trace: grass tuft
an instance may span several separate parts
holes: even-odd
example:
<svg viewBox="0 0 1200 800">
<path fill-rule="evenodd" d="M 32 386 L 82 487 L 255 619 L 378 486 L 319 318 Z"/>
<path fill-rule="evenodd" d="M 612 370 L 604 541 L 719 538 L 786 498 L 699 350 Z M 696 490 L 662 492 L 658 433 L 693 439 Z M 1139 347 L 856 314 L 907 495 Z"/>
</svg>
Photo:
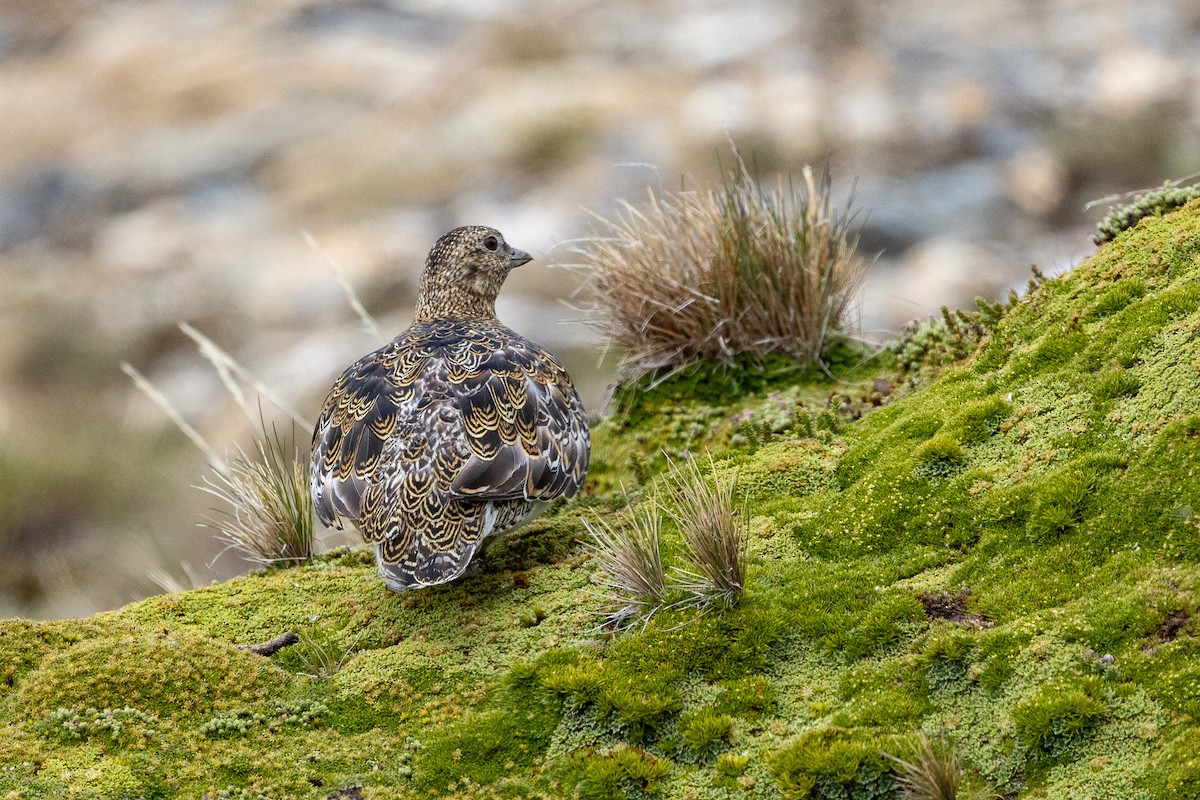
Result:
<svg viewBox="0 0 1200 800">
<path fill-rule="evenodd" d="M 620 629 L 639 619 L 647 621 L 666 603 L 667 588 L 660 546 L 661 515 L 654 497 L 646 497 L 638 506 L 626 509 L 621 522 L 615 525 L 599 514 L 583 521 L 592 541 L 584 547 L 600 567 L 599 583 L 604 604 L 602 611 L 606 626 Z"/>
<path fill-rule="evenodd" d="M 254 439 L 258 458 L 247 455 L 239 446 L 236 456 L 223 466 L 214 466 L 214 478 L 205 477 L 205 485 L 200 488 L 229 505 L 202 525 L 215 529 L 219 538 L 246 559 L 263 566 L 305 562 L 313 556 L 314 541 L 312 501 L 309 486 L 308 459 L 302 458 L 294 444 L 294 430 L 291 445 L 286 445 L 273 427 L 272 435 Z"/>
<path fill-rule="evenodd" d="M 642 208 L 626 203 L 614 219 L 599 218 L 599 228 L 580 248 L 594 294 L 586 319 L 612 345 L 623 351 L 622 369 L 631 376 L 706 360 L 732 365 L 738 355 L 782 354 L 809 364 L 822 358 L 830 332 L 845 330 L 847 312 L 863 278 L 866 262 L 856 251 L 858 237 L 849 230 L 855 215 L 849 207 L 841 215 L 832 211 L 828 175 L 819 181 L 805 165 L 799 189 L 789 181 L 770 191 L 759 186 L 739 157 L 737 170 L 720 190 L 651 193 Z"/>
<path fill-rule="evenodd" d="M 355 652 L 363 633 L 359 633 L 349 645 L 343 644 L 340 638 L 324 630 L 317 630 L 312 633 L 300 632 L 298 646 L 292 649 L 291 654 L 299 664 L 300 668 L 297 674 L 319 681 L 329 680 L 341 670 Z"/>
<path fill-rule="evenodd" d="M 672 585 L 690 595 L 689 604 L 702 608 L 717 604 L 727 608 L 735 607 L 745 587 L 746 553 L 745 519 L 744 510 L 736 508 L 734 502 L 736 474 L 731 472 L 722 475 L 709 455 L 709 482 L 694 457 L 671 470 L 668 482 L 675 507 L 670 512 L 682 536 L 687 567 L 675 569 L 679 577 Z"/>
<path fill-rule="evenodd" d="M 906 800 L 955 800 L 961 796 L 962 771 L 955 749 L 948 743 L 936 748 L 928 737 L 923 734 L 919 736 L 915 753 L 909 760 L 885 753 L 885 757 L 895 765 L 896 785 Z"/>
</svg>

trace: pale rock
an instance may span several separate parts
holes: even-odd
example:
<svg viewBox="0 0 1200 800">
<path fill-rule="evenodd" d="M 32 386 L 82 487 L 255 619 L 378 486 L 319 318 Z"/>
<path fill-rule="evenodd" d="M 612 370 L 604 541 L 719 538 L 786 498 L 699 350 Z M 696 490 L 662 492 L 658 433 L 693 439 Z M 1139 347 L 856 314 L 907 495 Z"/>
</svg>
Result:
<svg viewBox="0 0 1200 800">
<path fill-rule="evenodd" d="M 1107 116 L 1131 118 L 1155 104 L 1177 96 L 1183 80 L 1189 71 L 1182 62 L 1165 54 L 1146 49 L 1129 47 L 1113 51 L 1102 51 L 1098 62 L 1088 77 L 1088 92 L 1089 106 L 1097 112 Z"/>
<path fill-rule="evenodd" d="M 1031 148 L 1018 153 L 1008 161 L 1007 173 L 1008 197 L 1025 212 L 1034 215 L 1046 215 L 1055 210 L 1064 199 L 1067 179 L 1066 170 L 1050 151 L 1044 148 Z"/>
</svg>

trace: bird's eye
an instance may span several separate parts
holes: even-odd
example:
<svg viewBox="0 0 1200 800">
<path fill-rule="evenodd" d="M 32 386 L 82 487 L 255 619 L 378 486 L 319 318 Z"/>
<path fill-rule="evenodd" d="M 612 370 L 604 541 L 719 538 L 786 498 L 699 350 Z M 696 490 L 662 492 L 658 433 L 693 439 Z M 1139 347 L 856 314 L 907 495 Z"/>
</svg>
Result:
<svg viewBox="0 0 1200 800">
<path fill-rule="evenodd" d="M 490 251 L 496 251 L 500 245 L 497 237 L 488 235 L 483 241 L 484 247 Z"/>
</svg>

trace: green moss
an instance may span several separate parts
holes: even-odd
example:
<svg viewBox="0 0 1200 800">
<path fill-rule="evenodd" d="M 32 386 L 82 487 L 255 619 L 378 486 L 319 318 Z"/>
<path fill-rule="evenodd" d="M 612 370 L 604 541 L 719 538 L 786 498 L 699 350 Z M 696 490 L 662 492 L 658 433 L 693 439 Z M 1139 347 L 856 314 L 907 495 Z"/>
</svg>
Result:
<svg viewBox="0 0 1200 800">
<path fill-rule="evenodd" d="M 970 444 L 984 442 L 998 432 L 1002 423 L 1013 411 L 1012 404 L 997 395 L 969 402 L 948 421 L 947 428 L 955 433 L 958 439 L 965 444 Z"/>
<path fill-rule="evenodd" d="M 742 754 L 724 753 L 717 757 L 715 766 L 718 773 L 722 776 L 728 779 L 734 779 L 744 774 L 750 762 L 750 756 Z"/>
<path fill-rule="evenodd" d="M 681 717 L 679 725 L 680 736 L 688 754 L 697 758 L 712 758 L 728 744 L 733 734 L 734 724 L 730 716 L 710 708 L 702 708 Z"/>
<path fill-rule="evenodd" d="M 773 759 L 772 768 L 784 797 L 823 800 L 846 798 L 850 800 L 873 800 L 885 798 L 899 798 L 900 794 L 890 776 L 890 766 L 879 748 L 887 744 L 867 731 L 831 727 L 812 730 L 801 735 L 795 742 L 781 750 Z"/>
<path fill-rule="evenodd" d="M 804 365 L 780 355 L 737 356 L 735 368 L 723 364 L 700 362 L 663 375 L 647 374 L 632 383 L 621 385 L 613 397 L 613 406 L 619 419 L 628 426 L 638 427 L 656 419 L 664 406 L 677 404 L 682 397 L 709 406 L 724 406 L 732 399 L 764 393 L 774 389 L 825 377 L 820 367 Z M 867 354 L 866 350 L 854 347 L 847 342 L 839 346 L 837 364 L 842 370 L 862 360 Z"/>
<path fill-rule="evenodd" d="M 554 710 L 536 704 L 518 708 L 512 705 L 472 714 L 443 730 L 434 732 L 422 739 L 422 747 L 413 767 L 413 785 L 419 789 L 445 791 L 454 783 L 466 781 L 480 785 L 489 785 L 517 771 L 526 771 L 543 755 L 558 719 Z"/>
<path fill-rule="evenodd" d="M 1105 373 L 1096 384 L 1094 394 L 1097 399 L 1103 401 L 1135 395 L 1141 389 L 1141 381 L 1137 376 L 1122 369 L 1115 369 Z"/>
<path fill-rule="evenodd" d="M 966 461 L 966 454 L 957 438 L 948 433 L 944 432 L 934 436 L 918 447 L 914 454 L 918 470 L 921 474 L 934 477 L 947 477 L 958 471 Z"/>
<path fill-rule="evenodd" d="M 567 664 L 548 671 L 541 677 L 541 682 L 544 687 L 557 695 L 568 698 L 577 706 L 584 706 L 595 702 L 601 697 L 601 689 L 605 676 L 599 663 L 589 660 L 582 663 Z"/>
<path fill-rule="evenodd" d="M 1097 678 L 1079 680 L 1076 684 L 1046 686 L 1018 704 L 1012 713 L 1017 734 L 1023 744 L 1031 750 L 1052 753 L 1085 735 L 1110 712 L 1103 698 L 1102 686 Z"/>
<path fill-rule="evenodd" d="M 1096 488 L 1098 480 L 1094 472 L 1085 468 L 1064 468 L 1043 479 L 1035 492 L 1033 506 L 1027 522 L 1027 531 L 1033 540 L 1043 542 L 1075 528 L 1083 521 L 1089 501 Z"/>
<path fill-rule="evenodd" d="M 577 663 L 550 667 L 541 679 L 541 685 L 556 696 L 568 699 L 576 707 L 588 707 L 602 719 L 620 726 L 631 742 L 641 744 L 658 739 L 668 722 L 681 708 L 680 695 L 675 683 L 683 674 L 668 667 L 662 671 L 645 669 L 636 664 L 609 661 L 602 663 L 585 659 Z"/>
<path fill-rule="evenodd" d="M 668 688 L 646 690 L 632 683 L 617 684 L 606 687 L 598 701 L 601 714 L 613 713 L 632 743 L 641 744 L 658 738 L 669 718 L 680 710 L 681 704 L 678 695 Z"/>
<path fill-rule="evenodd" d="M 776 708 L 776 690 L 774 684 L 767 677 L 760 675 L 750 675 L 742 678 L 726 681 L 718 684 L 721 690 L 716 703 L 716 709 L 723 713 L 750 719 L 756 719 Z"/>
<path fill-rule="evenodd" d="M 73 706 L 107 708 L 131 707 L 163 717 L 191 716 L 242 705 L 289 691 L 292 679 L 263 658 L 217 641 L 181 631 L 164 630 L 145 634 L 127 634 L 111 638 L 90 640 L 50 654 L 21 682 L 4 706 L 20 718 L 39 719 L 58 708 Z"/>
<path fill-rule="evenodd" d="M 571 510 L 561 514 L 541 517 L 505 537 L 486 554 L 485 568 L 490 572 L 509 572 L 526 571 L 536 566 L 554 563 L 573 553 L 577 542 L 584 534 L 582 515 L 586 503 L 577 503 Z"/>
<path fill-rule="evenodd" d="M 658 759 L 637 748 L 621 746 L 606 752 L 583 751 L 572 756 L 567 769 L 568 784 L 580 800 L 630 800 L 634 798 L 659 794 L 662 782 L 669 772 L 666 766 Z"/>
<path fill-rule="evenodd" d="M 918 722 L 930 709 L 928 702 L 929 687 L 922 672 L 909 662 L 896 660 L 875 666 L 856 669 L 843 677 L 838 694 L 845 702 L 841 710 L 832 717 L 834 724 L 845 728 L 858 727 L 893 728 L 916 727 Z"/>
<path fill-rule="evenodd" d="M 771 648 L 785 631 L 786 623 L 771 610 L 749 603 L 725 614 L 702 616 L 695 610 L 667 612 L 657 615 L 639 632 L 621 637 L 608 648 L 603 667 L 592 667 L 583 662 L 558 668 L 549 680 L 559 689 L 574 695 L 591 691 L 592 682 L 628 681 L 644 686 L 652 686 L 696 675 L 710 681 L 737 679 L 761 669 Z M 605 678 L 595 679 L 596 670 L 602 670 Z"/>
<path fill-rule="evenodd" d="M 1111 315 L 1124 309 L 1136 300 L 1145 296 L 1147 290 L 1144 282 L 1139 278 L 1126 278 L 1118 281 L 1101 293 L 1092 307 L 1089 311 L 1089 318 L 1097 319 Z"/>
<path fill-rule="evenodd" d="M 351 791 L 378 798 L 725 797 L 897 797 L 883 752 L 907 753 L 914 731 L 954 740 L 969 786 L 1012 797 L 1137 799 L 1197 796 L 1195 720 L 1200 719 L 1197 619 L 1200 608 L 1200 303 L 1200 205 L 1144 221 L 1067 275 L 1037 280 L 1027 296 L 968 314 L 948 314 L 889 356 L 833 368 L 839 380 L 772 361 L 727 372 L 701 366 L 658 383 L 624 388 L 621 411 L 595 424 L 589 490 L 493 548 L 479 573 L 453 584 L 396 596 L 380 585 L 368 548 L 332 553 L 292 570 L 270 570 L 198 591 L 156 597 L 91 619 L 56 622 L 0 621 L 0 797 L 328 797 Z M 669 609 L 618 635 L 596 628 L 595 566 L 577 546 L 585 514 L 616 514 L 662 481 L 668 458 L 708 449 L 722 470 L 737 471 L 749 522 L 747 586 L 739 608 L 718 612 Z M 290 630 L 307 641 L 264 658 L 238 648 Z M 669 524 L 662 543 L 668 557 L 682 545 Z"/>
<path fill-rule="evenodd" d="M 1192 729 L 1180 735 L 1163 755 L 1161 762 L 1165 773 L 1162 777 L 1162 795 L 1181 800 L 1195 800 L 1200 797 L 1200 731 Z"/>
</svg>

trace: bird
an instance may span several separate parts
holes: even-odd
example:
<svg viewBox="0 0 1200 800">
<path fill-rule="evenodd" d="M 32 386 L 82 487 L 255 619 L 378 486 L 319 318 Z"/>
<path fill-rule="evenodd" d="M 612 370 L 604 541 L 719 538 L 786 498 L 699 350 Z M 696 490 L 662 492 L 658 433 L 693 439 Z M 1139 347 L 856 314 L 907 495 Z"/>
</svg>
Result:
<svg viewBox="0 0 1200 800">
<path fill-rule="evenodd" d="M 315 512 L 324 525 L 341 529 L 345 518 L 356 524 L 364 540 L 374 546 L 378 573 L 394 592 L 448 583 L 464 575 L 475 558 L 506 533 L 534 517 L 557 498 L 577 495 L 584 483 L 591 455 L 587 414 L 567 370 L 550 352 L 499 322 L 494 303 L 508 272 L 532 260 L 530 254 L 507 243 L 498 229 L 464 225 L 439 237 L 426 258 L 412 324 L 387 344 L 357 360 L 342 373 L 329 392 L 313 434 L 310 486 Z"/>
</svg>

